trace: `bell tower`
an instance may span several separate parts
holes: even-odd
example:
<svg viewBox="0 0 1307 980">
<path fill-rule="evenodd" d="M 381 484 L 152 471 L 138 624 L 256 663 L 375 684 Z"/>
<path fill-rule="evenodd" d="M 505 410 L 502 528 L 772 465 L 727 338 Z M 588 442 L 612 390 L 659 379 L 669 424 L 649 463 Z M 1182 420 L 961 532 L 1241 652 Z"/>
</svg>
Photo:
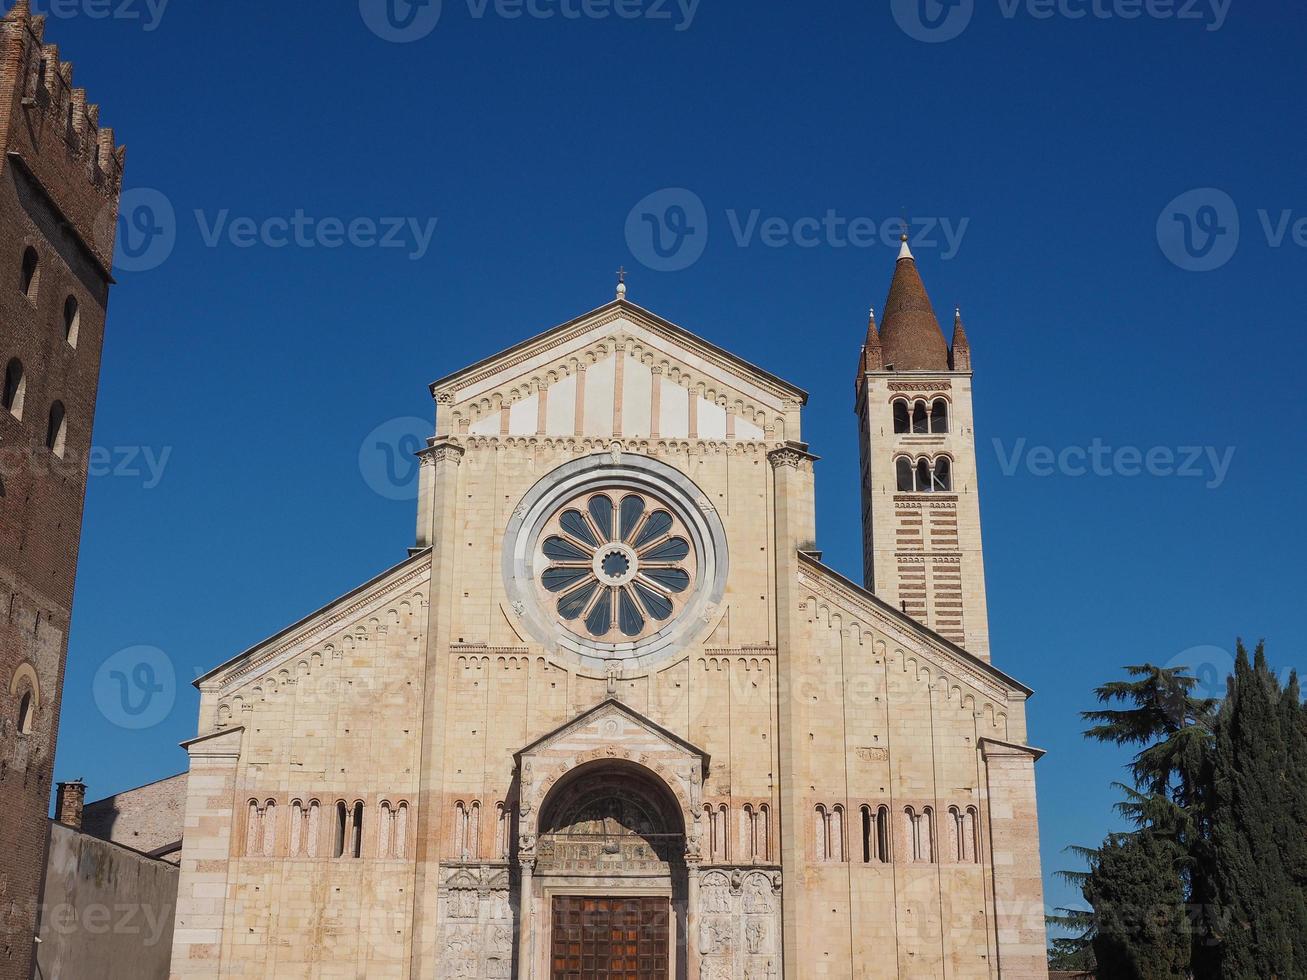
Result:
<svg viewBox="0 0 1307 980">
<path fill-rule="evenodd" d="M 971 354 L 960 311 L 956 312 L 952 344 L 946 343 L 905 234 L 879 328 L 873 311 L 859 360 L 855 388 L 855 410 L 859 418 L 865 587 L 882 599 L 987 662 L 990 657 L 973 420 Z"/>
</svg>

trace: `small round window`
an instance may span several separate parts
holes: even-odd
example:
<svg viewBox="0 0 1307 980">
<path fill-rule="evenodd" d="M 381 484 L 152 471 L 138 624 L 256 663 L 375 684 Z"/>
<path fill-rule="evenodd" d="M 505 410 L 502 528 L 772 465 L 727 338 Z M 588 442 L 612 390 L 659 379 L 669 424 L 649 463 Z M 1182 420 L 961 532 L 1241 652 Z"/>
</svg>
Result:
<svg viewBox="0 0 1307 980">
<path fill-rule="evenodd" d="M 696 574 L 694 555 L 687 531 L 667 506 L 648 494 L 621 489 L 586 493 L 564 504 L 548 522 L 540 540 L 539 585 L 563 626 L 580 637 L 607 642 L 627 642 L 651 635 L 676 616 L 692 589 Z"/>
</svg>

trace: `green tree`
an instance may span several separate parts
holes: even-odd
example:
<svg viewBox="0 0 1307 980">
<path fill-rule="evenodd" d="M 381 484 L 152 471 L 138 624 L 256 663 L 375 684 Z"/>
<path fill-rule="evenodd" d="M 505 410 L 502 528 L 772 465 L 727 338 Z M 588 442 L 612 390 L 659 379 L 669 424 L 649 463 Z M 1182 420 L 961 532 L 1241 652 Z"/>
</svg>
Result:
<svg viewBox="0 0 1307 980">
<path fill-rule="evenodd" d="M 1083 895 L 1095 912 L 1091 943 L 1098 977 L 1108 980 L 1187 980 L 1191 953 L 1188 932 L 1185 886 L 1181 871 L 1187 856 L 1184 847 L 1176 840 L 1149 828 L 1132 833 L 1110 836 L 1092 859 L 1083 884 Z"/>
<path fill-rule="evenodd" d="M 1296 676 L 1283 688 L 1267 665 L 1263 644 L 1258 646 L 1251 662 L 1242 641 L 1237 651 L 1235 672 L 1215 723 L 1215 737 L 1207 777 L 1209 782 L 1210 846 L 1204 857 L 1210 864 L 1210 921 L 1215 942 L 1199 949 L 1196 964 L 1200 976 L 1236 980 L 1285 979 L 1307 975 L 1307 783 L 1307 729 Z"/>
</svg>

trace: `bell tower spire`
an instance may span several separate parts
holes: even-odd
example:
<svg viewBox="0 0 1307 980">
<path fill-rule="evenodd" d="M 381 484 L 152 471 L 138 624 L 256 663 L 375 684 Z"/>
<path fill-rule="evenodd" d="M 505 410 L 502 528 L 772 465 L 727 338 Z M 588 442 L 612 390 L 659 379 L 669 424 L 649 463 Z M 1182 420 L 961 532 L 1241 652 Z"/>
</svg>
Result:
<svg viewBox="0 0 1307 980">
<path fill-rule="evenodd" d="M 865 586 L 881 598 L 982 659 L 990 659 L 972 408 L 971 351 L 959 308 L 955 312 L 952 344 L 946 341 L 905 234 L 878 330 L 873 321 L 861 349 L 855 404 L 859 419 Z"/>
</svg>

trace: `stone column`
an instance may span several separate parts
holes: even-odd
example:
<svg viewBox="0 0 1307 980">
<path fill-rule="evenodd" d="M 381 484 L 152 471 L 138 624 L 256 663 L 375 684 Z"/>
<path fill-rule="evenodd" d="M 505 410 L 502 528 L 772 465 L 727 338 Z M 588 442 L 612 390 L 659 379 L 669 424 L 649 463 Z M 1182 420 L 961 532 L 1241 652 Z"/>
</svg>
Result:
<svg viewBox="0 0 1307 980">
<path fill-rule="evenodd" d="M 797 761 L 806 755 L 800 711 L 790 687 L 805 671 L 798 580 L 799 551 L 814 547 L 815 517 L 813 494 L 813 463 L 815 459 L 802 443 L 788 443 L 767 455 L 773 470 L 776 574 L 775 602 L 777 658 L 777 764 L 780 810 L 780 847 L 782 864 L 793 881 L 802 881 L 805 862 L 803 796 L 804 775 Z M 782 897 L 783 975 L 798 978 L 804 965 L 799 905 L 803 896 L 798 888 L 790 901 Z"/>
<path fill-rule="evenodd" d="M 686 858 L 688 883 L 686 929 L 685 943 L 687 952 L 687 980 L 699 980 L 701 952 L 699 948 L 698 924 L 699 914 L 699 891 L 701 872 L 701 855 L 697 839 L 687 850 Z"/>
<path fill-rule="evenodd" d="M 228 874 L 234 813 L 236 779 L 244 728 L 238 727 L 214 732 L 182 744 L 190 756 L 183 839 L 172 951 L 171 978 L 219 976 L 224 927 L 224 917 L 229 894 Z"/>
<path fill-rule="evenodd" d="M 986 765 L 990 857 L 992 862 L 999 975 L 1006 980 L 1047 980 L 1046 926 L 1045 925 L 1034 767 L 1043 752 L 1031 747 L 982 738 L 981 749 Z"/>
<path fill-rule="evenodd" d="M 536 861 L 533 853 L 528 856 L 519 857 L 520 882 L 519 905 L 518 972 L 520 980 L 530 980 L 534 979 L 537 954 L 532 940 L 533 920 L 533 873 Z"/>
</svg>

